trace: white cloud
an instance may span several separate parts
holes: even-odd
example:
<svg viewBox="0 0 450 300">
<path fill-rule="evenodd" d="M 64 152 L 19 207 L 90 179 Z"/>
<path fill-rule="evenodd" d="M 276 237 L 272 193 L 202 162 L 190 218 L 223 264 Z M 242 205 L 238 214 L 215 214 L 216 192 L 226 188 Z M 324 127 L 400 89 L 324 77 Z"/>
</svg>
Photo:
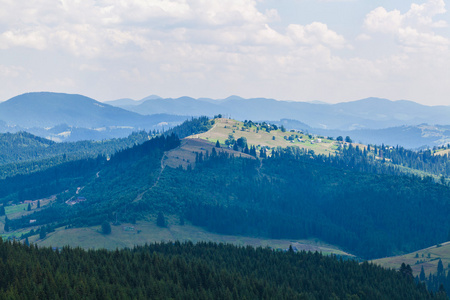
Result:
<svg viewBox="0 0 450 300">
<path fill-rule="evenodd" d="M 444 0 L 428 0 L 427 2 L 421 5 L 417 4 L 412 4 L 410 10 L 405 14 L 406 18 L 416 24 L 421 25 L 435 27 L 446 27 L 446 22 L 442 20 L 438 21 L 433 21 L 433 17 L 440 14 L 444 14 L 446 11 L 445 4 Z"/>
<path fill-rule="evenodd" d="M 366 34 L 362 33 L 364 34 L 359 34 L 356 38 L 356 40 L 363 41 L 367 41 L 372 39 L 372 37 L 370 35 Z"/>
<path fill-rule="evenodd" d="M 189 1 L 181 0 L 109 0 L 97 1 L 61 0 L 59 5 L 51 5 L 52 0 L 39 0 L 33 5 L 22 4 L 18 1 L 13 2 L 0 0 L 10 10 L 19 13 L 16 19 L 7 16 L 1 23 L 10 28 L 0 35 L 1 49 L 7 49 L 19 46 L 37 49 L 64 50 L 78 57 L 94 58 L 98 57 L 113 58 L 129 55 L 144 54 L 143 52 L 154 51 L 154 47 L 166 47 L 174 43 L 186 43 L 190 45 L 244 45 L 286 47 L 298 45 L 314 47 L 319 44 L 334 48 L 341 48 L 347 46 L 344 37 L 329 29 L 326 24 L 315 22 L 305 25 L 291 24 L 283 33 L 272 28 L 269 23 L 280 18 L 275 9 L 268 9 L 263 13 L 258 10 L 254 0 L 193 0 Z"/>
<path fill-rule="evenodd" d="M 3 32 L 0 36 L 0 49 L 7 49 L 13 47 L 19 46 L 23 46 L 35 49 L 40 50 L 47 48 L 47 41 L 44 35 L 40 31 L 24 30 L 10 30 Z"/>
<path fill-rule="evenodd" d="M 323 44 L 330 46 L 334 48 L 341 48 L 345 46 L 346 42 L 344 37 L 329 29 L 328 29 L 327 25 L 319 22 L 314 22 L 305 26 L 294 24 L 289 25 L 288 30 L 288 34 L 293 40 L 302 44 L 309 45 Z"/>
<path fill-rule="evenodd" d="M 404 28 L 399 28 L 398 35 L 399 40 L 403 45 L 412 47 L 423 48 L 429 48 L 433 50 L 433 54 L 437 50 L 441 50 L 445 51 L 450 43 L 449 39 L 443 37 L 432 33 L 426 33 L 420 32 L 416 29 L 409 27 Z"/>
<path fill-rule="evenodd" d="M 23 70 L 30 70 L 26 78 L 16 84 L 17 89 L 57 90 L 78 92 L 91 91 L 90 96 L 105 98 L 145 96 L 147 92 L 176 95 L 207 96 L 238 94 L 251 97 L 257 92 L 261 96 L 300 100 L 353 98 L 379 95 L 377 88 L 384 89 L 383 81 L 398 81 L 402 78 L 413 80 L 430 71 L 445 75 L 445 68 L 448 64 L 448 38 L 442 35 L 442 27 L 448 25 L 437 17 L 446 11 L 442 0 L 430 0 L 423 4 L 413 4 L 408 11 L 390 10 L 380 7 L 367 14 L 362 32 L 356 32 L 355 46 L 351 44 L 345 35 L 328 24 L 322 15 L 322 21 L 308 21 L 289 24 L 276 9 L 258 9 L 260 0 L 64 0 L 57 2 L 50 0 L 20 1 L 0 0 L 0 51 L 8 56 L 0 61 L 0 76 L 20 79 Z M 8 60 L 18 52 L 35 57 L 8 65 Z M 395 40 L 395 49 L 390 49 L 386 40 Z M 364 46 L 371 55 L 361 55 Z"/>
<path fill-rule="evenodd" d="M 364 23 L 365 27 L 371 32 L 386 33 L 394 35 L 400 44 L 409 48 L 414 47 L 418 49 L 434 48 L 446 49 L 449 44 L 449 39 L 433 32 L 434 28 L 447 26 L 446 22 L 442 20 L 433 20 L 437 16 L 446 13 L 445 4 L 444 0 L 429 0 L 421 5 L 413 3 L 408 11 L 403 14 L 398 10 L 387 11 L 384 7 L 379 7 L 370 12 L 366 17 Z"/>
<path fill-rule="evenodd" d="M 15 66 L 8 66 L 0 65 L 0 77 L 7 78 L 16 78 L 22 75 L 26 72 L 24 68 L 23 67 Z"/>
<path fill-rule="evenodd" d="M 403 21 L 404 17 L 399 10 L 395 10 L 388 12 L 384 7 L 379 7 L 367 14 L 365 21 L 364 20 L 365 25 L 370 31 L 386 33 L 395 33 L 401 25 Z"/>
</svg>

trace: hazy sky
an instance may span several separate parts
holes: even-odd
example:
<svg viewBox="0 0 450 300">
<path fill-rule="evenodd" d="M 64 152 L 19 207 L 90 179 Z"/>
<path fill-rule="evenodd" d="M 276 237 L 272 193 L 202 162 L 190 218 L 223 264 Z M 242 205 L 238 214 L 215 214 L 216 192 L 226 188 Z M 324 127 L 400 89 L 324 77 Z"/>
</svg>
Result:
<svg viewBox="0 0 450 300">
<path fill-rule="evenodd" d="M 127 97 L 139 99 L 154 93 L 163 97 L 177 97 L 181 96 L 221 98 L 234 94 L 244 97 L 268 97 L 284 100 L 340 102 L 374 96 L 388 98 L 392 100 L 407 99 L 430 105 L 450 105 L 450 15 L 443 0 L 386 1 L 366 0 L 72 0 L 36 0 L 30 1 L 0 0 L 0 100 L 5 100 L 18 94 L 34 91 L 50 91 L 82 94 L 102 101 Z"/>
</svg>

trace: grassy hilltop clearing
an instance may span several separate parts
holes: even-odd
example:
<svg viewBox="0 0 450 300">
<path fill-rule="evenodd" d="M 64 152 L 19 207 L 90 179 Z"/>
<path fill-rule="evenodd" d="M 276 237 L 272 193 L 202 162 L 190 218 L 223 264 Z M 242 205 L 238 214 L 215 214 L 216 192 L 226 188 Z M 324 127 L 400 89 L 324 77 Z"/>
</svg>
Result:
<svg viewBox="0 0 450 300">
<path fill-rule="evenodd" d="M 275 127 L 265 123 L 259 124 L 255 124 L 251 121 L 247 122 L 243 122 L 231 119 L 221 118 L 216 118 L 213 127 L 208 131 L 204 133 L 194 135 L 188 138 L 200 138 L 214 143 L 218 140 L 223 145 L 231 139 L 237 140 L 241 137 L 246 138 L 248 144 L 256 146 L 258 150 L 262 147 L 275 148 L 279 147 L 296 146 L 307 149 L 312 150 L 317 154 L 334 154 L 339 147 L 339 143 L 321 136 L 315 136 L 299 131 L 286 131 L 281 128 Z"/>
</svg>

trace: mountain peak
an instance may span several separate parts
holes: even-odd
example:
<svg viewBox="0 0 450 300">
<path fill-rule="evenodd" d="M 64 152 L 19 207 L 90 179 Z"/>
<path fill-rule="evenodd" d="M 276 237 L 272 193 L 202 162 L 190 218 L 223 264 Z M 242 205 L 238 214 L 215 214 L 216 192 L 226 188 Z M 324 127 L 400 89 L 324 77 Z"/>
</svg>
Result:
<svg viewBox="0 0 450 300">
<path fill-rule="evenodd" d="M 152 95 L 142 98 L 139 102 L 141 102 L 149 100 L 156 100 L 161 99 L 163 98 L 157 95 L 152 94 Z"/>
<path fill-rule="evenodd" d="M 245 99 L 239 96 L 235 95 L 232 95 L 224 99 L 222 99 L 226 101 L 231 100 L 245 100 Z"/>
</svg>

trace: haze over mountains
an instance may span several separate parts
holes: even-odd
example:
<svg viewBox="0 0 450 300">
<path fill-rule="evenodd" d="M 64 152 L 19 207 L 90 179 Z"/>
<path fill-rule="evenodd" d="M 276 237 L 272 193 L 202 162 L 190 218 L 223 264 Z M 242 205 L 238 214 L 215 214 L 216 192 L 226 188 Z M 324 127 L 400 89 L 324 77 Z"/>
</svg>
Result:
<svg viewBox="0 0 450 300">
<path fill-rule="evenodd" d="M 166 99 L 153 95 L 138 101 L 128 99 L 106 102 L 112 105 L 116 105 L 125 109 L 142 114 L 157 113 L 198 116 L 202 115 L 213 116 L 220 113 L 229 117 L 242 120 L 265 121 L 284 126 L 289 129 L 302 129 L 313 133 L 330 136 L 349 135 L 356 141 L 367 143 L 399 145 L 409 148 L 415 148 L 442 145 L 450 142 L 450 127 L 444 125 L 449 125 L 450 106 L 426 106 L 407 100 L 394 101 L 378 98 L 368 98 L 360 100 L 335 104 L 328 104 L 321 102 L 302 102 L 280 101 L 273 99 L 260 98 L 246 99 L 236 96 L 231 96 L 225 99 L 217 100 L 206 98 L 195 99 L 190 97 L 170 98 Z"/>
<path fill-rule="evenodd" d="M 146 116 L 109 105 L 81 95 L 43 92 L 20 95 L 0 103 L 0 126 L 3 132 L 25 130 L 38 135 L 58 140 L 66 140 L 101 139 L 126 136 L 133 131 L 154 129 L 163 124 L 167 127 L 182 122 L 185 118 L 177 116 L 169 116 L 161 114 Z"/>
<path fill-rule="evenodd" d="M 301 129 L 311 133 L 329 136 L 350 135 L 356 142 L 399 145 L 410 148 L 442 145 L 450 142 L 450 130 L 448 117 L 450 113 L 450 106 L 427 106 L 406 100 L 394 101 L 377 98 L 370 98 L 349 102 L 334 104 L 328 104 L 320 102 L 296 102 L 262 98 L 245 99 L 238 96 L 231 96 L 225 99 L 194 98 L 186 97 L 164 99 L 153 94 L 138 101 L 128 98 L 105 102 L 100 102 L 84 96 L 58 93 L 40 92 L 20 95 L 0 103 L 0 132 L 16 132 L 22 130 L 57 141 L 100 140 L 107 138 L 124 137 L 134 131 L 170 128 L 193 116 L 213 116 L 219 114 L 239 120 L 263 121 L 283 125 L 288 129 Z"/>
<path fill-rule="evenodd" d="M 279 101 L 274 99 L 260 98 L 245 99 L 237 96 L 231 96 L 225 99 L 217 100 L 206 98 L 195 99 L 189 97 L 171 98 L 163 99 L 152 95 L 152 99 L 136 101 L 113 101 L 108 103 L 142 114 L 168 113 L 173 114 L 199 116 L 204 115 L 211 116 L 220 113 L 236 119 L 267 120 L 294 119 L 305 123 L 314 128 L 346 130 L 351 130 L 363 128 L 378 129 L 406 125 L 416 125 L 424 123 L 447 125 L 450 112 L 450 106 L 426 106 L 407 100 L 394 101 L 378 98 L 368 98 L 360 100 L 335 104 L 329 104 L 305 102 Z"/>
</svg>

